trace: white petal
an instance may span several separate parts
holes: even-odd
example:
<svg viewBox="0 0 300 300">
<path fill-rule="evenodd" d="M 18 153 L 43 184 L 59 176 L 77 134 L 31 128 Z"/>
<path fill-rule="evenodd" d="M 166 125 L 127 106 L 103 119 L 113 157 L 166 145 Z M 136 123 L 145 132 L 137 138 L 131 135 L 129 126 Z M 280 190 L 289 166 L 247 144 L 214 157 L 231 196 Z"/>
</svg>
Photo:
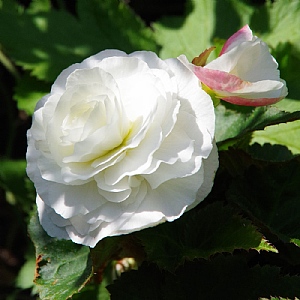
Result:
<svg viewBox="0 0 300 300">
<path fill-rule="evenodd" d="M 162 138 L 160 126 L 156 124 L 152 124 L 152 125 L 148 130 L 144 138 L 141 142 L 138 147 L 127 151 L 126 155 L 121 162 L 110 167 L 105 170 L 105 183 L 112 185 L 114 184 L 126 176 L 130 176 L 143 173 L 143 170 L 147 169 L 151 163 L 153 153 L 159 146 L 161 142 Z"/>
<path fill-rule="evenodd" d="M 79 214 L 85 214 L 97 208 L 107 201 L 98 193 L 98 189 L 96 183 L 92 181 L 89 183 L 82 185 L 70 186 L 59 184 L 51 183 L 46 181 L 43 183 L 39 183 L 38 181 L 36 185 L 38 193 L 43 201 L 49 206 L 56 210 L 54 211 L 66 219 Z"/>
<path fill-rule="evenodd" d="M 133 215 L 141 203 L 145 196 L 147 192 L 147 188 L 145 183 L 140 190 L 138 195 L 136 195 L 135 200 L 130 203 L 130 205 L 126 206 L 126 210 L 124 209 L 122 214 L 116 219 L 112 222 L 101 222 L 99 226 L 93 231 L 92 231 L 87 235 L 81 235 L 76 231 L 74 227 L 68 226 L 66 229 L 70 237 L 74 242 L 86 245 L 93 247 L 97 244 L 98 241 L 108 236 L 111 236 L 123 234 L 120 230 L 121 226 Z"/>
<path fill-rule="evenodd" d="M 132 53 L 128 56 L 132 57 L 136 57 L 146 62 L 148 66 L 152 69 L 158 69 L 167 71 L 169 73 L 170 77 L 173 73 L 171 69 L 166 62 L 160 59 L 154 52 L 146 51 L 137 51 Z"/>
<path fill-rule="evenodd" d="M 126 221 L 118 231 L 119 234 L 134 231 L 153 226 L 166 221 L 173 221 L 181 216 L 189 205 L 190 205 L 195 201 L 196 197 L 197 191 L 203 180 L 202 170 L 197 173 L 187 178 L 174 179 L 161 185 L 158 189 L 149 190 L 144 200 L 133 215 Z"/>
<path fill-rule="evenodd" d="M 55 211 L 50 207 L 45 204 L 37 194 L 37 196 L 36 201 L 37 205 L 40 222 L 43 227 L 48 234 L 53 237 L 56 237 L 60 239 L 70 239 L 69 235 L 68 235 L 64 226 L 68 224 L 70 224 L 69 220 L 65 220 L 55 213 Z M 63 226 L 63 227 L 58 226 L 59 223 L 64 225 Z M 61 219 L 58 223 L 57 219 Z"/>
<path fill-rule="evenodd" d="M 57 78 L 51 89 L 51 93 L 56 94 L 60 94 L 64 92 L 66 84 L 67 79 L 71 73 L 72 73 L 76 70 L 89 68 L 89 69 L 93 68 L 97 66 L 101 60 L 107 57 L 120 56 L 126 56 L 128 55 L 124 52 L 117 50 L 106 50 L 101 52 L 86 59 L 80 63 L 74 64 L 62 71 L 62 72 Z"/>
<path fill-rule="evenodd" d="M 119 218 L 120 216 L 124 211 L 122 208 L 122 206 L 117 203 L 110 202 L 106 202 L 106 203 L 102 205 L 98 208 L 92 211 L 85 215 L 84 216 L 85 221 L 90 224 L 92 224 L 98 221 L 111 222 L 112 222 Z"/>
<path fill-rule="evenodd" d="M 211 99 L 209 95 L 201 89 L 199 81 L 197 77 L 178 59 L 168 59 L 166 61 L 171 68 L 174 73 L 177 82 L 178 90 L 178 96 L 182 99 L 180 104 L 185 106 L 185 111 L 189 112 L 195 115 L 198 125 L 202 132 L 205 131 L 205 127 L 210 135 L 214 137 L 215 125 L 215 116 L 213 104 Z"/>
<path fill-rule="evenodd" d="M 231 74 L 236 75 L 242 79 L 248 81 L 252 82 L 256 82 L 262 80 L 278 80 L 279 76 L 278 65 L 274 58 L 270 54 L 268 46 L 264 42 L 258 41 L 252 45 L 249 42 L 249 46 L 245 49 L 240 57 L 235 69 L 230 72 Z"/>
<path fill-rule="evenodd" d="M 69 219 L 72 226 L 76 231 L 77 232 L 81 235 L 86 235 L 88 234 L 90 230 L 90 226 L 85 220 L 82 215 L 75 215 Z"/>
<path fill-rule="evenodd" d="M 160 184 L 173 178 L 178 178 L 193 174 L 201 167 L 197 165 L 195 159 L 191 158 L 194 152 L 194 142 L 186 135 L 185 131 L 177 129 L 168 138 L 169 141 L 172 140 L 175 146 L 167 148 L 170 151 L 163 156 L 161 152 L 155 153 L 154 158 L 159 163 L 156 168 L 151 170 L 147 170 L 148 174 L 143 175 L 153 189 L 157 188 Z M 168 146 L 172 146 L 172 144 L 168 144 Z"/>
<path fill-rule="evenodd" d="M 222 95 L 227 96 L 240 96 L 246 99 L 272 98 L 279 98 L 286 95 L 285 92 L 286 91 L 285 84 L 283 81 L 262 80 L 262 81 L 252 83 L 242 89 L 229 93 L 225 92 L 222 92 Z"/>
<path fill-rule="evenodd" d="M 217 170 L 219 165 L 218 156 L 218 150 L 215 142 L 212 150 L 210 154 L 207 159 L 203 159 L 203 163 L 202 166 L 204 174 L 203 177 L 203 181 L 197 193 L 197 195 L 195 201 L 187 207 L 187 211 L 193 208 L 205 199 L 210 192 L 212 188 L 215 176 Z"/>
</svg>

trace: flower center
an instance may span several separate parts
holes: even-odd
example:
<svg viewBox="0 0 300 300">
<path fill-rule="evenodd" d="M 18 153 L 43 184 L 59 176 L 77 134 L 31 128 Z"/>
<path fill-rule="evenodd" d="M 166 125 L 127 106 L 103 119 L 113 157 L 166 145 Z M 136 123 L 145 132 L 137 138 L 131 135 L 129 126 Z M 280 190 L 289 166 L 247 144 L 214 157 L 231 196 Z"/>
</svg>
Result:
<svg viewBox="0 0 300 300">
<path fill-rule="evenodd" d="M 60 137 L 62 145 L 70 146 L 70 155 L 63 158 L 63 163 L 72 162 L 86 162 L 94 160 L 103 156 L 126 143 L 126 138 L 129 134 L 130 130 L 130 122 L 127 118 L 118 98 L 100 94 L 89 97 L 83 101 L 71 106 L 70 111 L 62 123 L 62 136 Z"/>
</svg>

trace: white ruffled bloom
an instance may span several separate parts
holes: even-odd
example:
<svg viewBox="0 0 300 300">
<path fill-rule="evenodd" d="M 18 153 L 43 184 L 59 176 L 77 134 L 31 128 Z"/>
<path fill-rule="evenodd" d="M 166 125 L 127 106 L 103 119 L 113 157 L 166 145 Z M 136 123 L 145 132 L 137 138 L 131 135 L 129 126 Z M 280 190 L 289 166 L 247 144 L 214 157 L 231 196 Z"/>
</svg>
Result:
<svg viewBox="0 0 300 300">
<path fill-rule="evenodd" d="M 130 54 L 115 50 L 106 50 L 66 69 L 58 77 L 53 85 L 50 93 L 39 101 L 33 117 L 32 128 L 28 131 L 27 172 L 37 191 L 37 204 L 40 221 L 43 227 L 50 236 L 71 240 L 77 243 L 94 247 L 98 241 L 106 237 L 128 233 L 179 218 L 184 212 L 196 205 L 205 198 L 211 189 L 215 172 L 218 166 L 217 150 L 214 144 L 215 116 L 211 99 L 199 86 L 198 78 L 177 59 L 160 60 L 154 53 L 143 51 Z"/>
</svg>

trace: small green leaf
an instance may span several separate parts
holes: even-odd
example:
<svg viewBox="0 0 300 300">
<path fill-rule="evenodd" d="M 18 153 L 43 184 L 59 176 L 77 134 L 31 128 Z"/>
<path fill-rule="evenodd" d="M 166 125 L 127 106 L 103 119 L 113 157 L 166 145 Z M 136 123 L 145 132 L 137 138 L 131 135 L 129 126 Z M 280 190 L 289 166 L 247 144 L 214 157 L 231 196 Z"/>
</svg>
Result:
<svg viewBox="0 0 300 300">
<path fill-rule="evenodd" d="M 25 289 L 32 288 L 34 285 L 34 281 L 33 283 L 34 277 L 35 266 L 36 262 L 35 257 L 31 257 L 29 258 L 28 258 L 24 265 L 22 267 L 18 274 L 16 281 L 16 287 L 23 289 Z"/>
<path fill-rule="evenodd" d="M 164 224 L 135 233 L 145 248 L 148 261 L 157 263 L 160 267 L 172 270 L 182 263 L 186 260 L 192 260 L 196 258 L 203 258 L 207 259 L 215 253 L 226 252 L 232 252 L 236 249 L 249 249 L 259 247 L 262 236 L 252 224 L 238 215 L 229 206 L 224 206 L 220 202 L 216 202 L 198 211 L 194 210 L 185 214 L 179 219 L 173 222 Z"/>
<path fill-rule="evenodd" d="M 25 260 L 25 262 L 18 273 L 15 283 L 15 286 L 20 289 L 31 289 L 31 294 L 38 294 L 37 288 L 34 284 L 34 279 L 36 263 L 35 253 L 34 252 L 34 248 L 32 244 L 30 244 L 25 255 L 26 262 Z"/>
<path fill-rule="evenodd" d="M 300 239 L 291 239 L 291 243 L 293 243 L 299 247 L 300 247 Z"/>
<path fill-rule="evenodd" d="M 70 297 L 84 287 L 84 286 L 90 278 L 92 274 L 92 262 L 90 256 L 90 252 L 88 247 L 75 244 L 73 242 L 49 237 L 45 232 L 39 222 L 38 217 L 35 213 L 31 218 L 29 226 L 29 232 L 36 249 L 36 263 L 35 282 L 37 285 L 41 299 L 58 300 L 64 300 Z"/>
<path fill-rule="evenodd" d="M 261 241 L 260 245 L 258 247 L 254 248 L 259 251 L 263 250 L 264 251 L 278 253 L 278 250 L 265 239 L 263 238 Z"/>
</svg>

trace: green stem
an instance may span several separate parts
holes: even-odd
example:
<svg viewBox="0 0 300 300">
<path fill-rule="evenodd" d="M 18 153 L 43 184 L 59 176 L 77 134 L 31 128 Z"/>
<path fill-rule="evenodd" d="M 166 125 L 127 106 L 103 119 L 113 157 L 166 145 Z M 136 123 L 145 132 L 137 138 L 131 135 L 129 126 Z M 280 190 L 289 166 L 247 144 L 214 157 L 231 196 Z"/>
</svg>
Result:
<svg viewBox="0 0 300 300">
<path fill-rule="evenodd" d="M 1 44 L 0 46 L 0 62 L 16 79 L 19 79 L 20 77 L 19 73 L 17 69 L 10 59 L 6 56 L 2 50 Z"/>
</svg>

